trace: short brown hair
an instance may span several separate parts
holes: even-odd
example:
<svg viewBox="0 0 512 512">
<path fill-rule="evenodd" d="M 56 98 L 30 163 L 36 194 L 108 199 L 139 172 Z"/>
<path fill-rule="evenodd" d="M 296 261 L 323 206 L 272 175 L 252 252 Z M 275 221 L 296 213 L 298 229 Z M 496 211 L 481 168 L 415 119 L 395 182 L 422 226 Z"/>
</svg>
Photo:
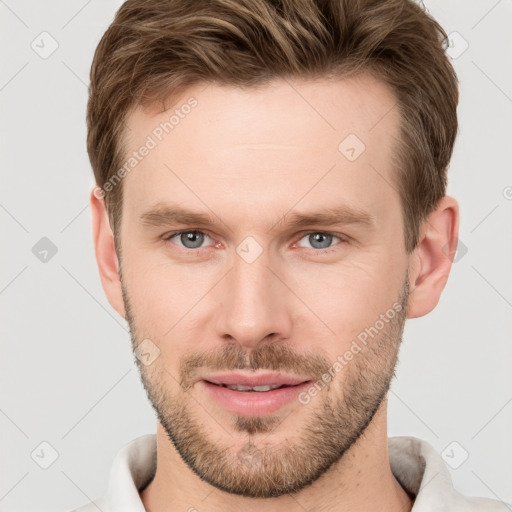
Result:
<svg viewBox="0 0 512 512">
<path fill-rule="evenodd" d="M 122 165 L 124 124 L 128 111 L 137 105 L 145 105 L 171 97 L 198 83 L 213 82 L 237 86 L 257 86 L 277 78 L 315 78 L 331 75 L 344 77 L 361 72 L 370 72 L 387 84 L 394 92 L 400 114 L 400 134 L 394 153 L 394 186 L 399 191 L 404 219 L 404 236 L 406 249 L 411 252 L 417 245 L 420 226 L 446 193 L 447 171 L 457 132 L 458 81 L 452 65 L 445 53 L 447 36 L 441 26 L 421 7 L 411 0 L 128 0 L 120 8 L 96 49 L 90 75 L 90 91 L 87 114 L 88 133 L 87 148 L 97 184 L 101 189 Z M 104 195 L 115 234 L 120 223 L 122 206 L 122 182 Z"/>
</svg>

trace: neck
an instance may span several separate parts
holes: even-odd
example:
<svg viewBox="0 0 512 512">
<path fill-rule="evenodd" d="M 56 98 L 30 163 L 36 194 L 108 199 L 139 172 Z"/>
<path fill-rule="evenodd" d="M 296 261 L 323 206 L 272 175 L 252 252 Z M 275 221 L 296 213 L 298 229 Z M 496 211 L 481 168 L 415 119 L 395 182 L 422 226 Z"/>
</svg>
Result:
<svg viewBox="0 0 512 512">
<path fill-rule="evenodd" d="M 315 510 L 321 512 L 332 512 L 368 510 L 377 511 L 410 512 L 414 501 L 401 486 L 392 474 L 389 462 L 387 438 L 387 400 L 384 400 L 365 432 L 343 457 L 316 481 L 296 494 L 267 499 L 247 498 L 221 491 L 200 479 L 183 461 L 168 438 L 162 426 L 158 423 L 157 434 L 157 469 L 154 479 L 141 493 L 141 498 L 146 509 L 152 512 L 170 512 L 176 510 L 184 510 L 192 512 L 233 512 L 241 510 L 245 512 L 260 512 L 264 510 L 270 512 Z"/>
</svg>

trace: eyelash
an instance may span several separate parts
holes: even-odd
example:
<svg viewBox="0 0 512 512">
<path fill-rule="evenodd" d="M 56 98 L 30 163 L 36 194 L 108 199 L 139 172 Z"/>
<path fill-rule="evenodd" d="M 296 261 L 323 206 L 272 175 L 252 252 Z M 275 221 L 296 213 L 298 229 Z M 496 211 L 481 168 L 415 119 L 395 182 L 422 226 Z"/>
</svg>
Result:
<svg viewBox="0 0 512 512">
<path fill-rule="evenodd" d="M 349 238 L 347 235 L 325 231 L 309 231 L 301 234 L 300 239 L 299 237 L 295 243 L 301 240 L 305 237 L 314 234 L 321 234 L 331 236 L 338 239 L 342 242 L 348 242 Z M 164 238 L 164 242 L 170 243 L 173 238 L 180 235 L 188 233 L 196 233 L 203 234 L 211 238 L 207 232 L 197 229 L 188 229 L 167 234 Z M 332 246 L 325 249 L 317 249 L 305 247 L 301 249 L 306 249 L 312 251 L 317 254 L 327 254 L 335 250 L 338 244 Z M 178 246 L 186 251 L 198 252 L 202 249 L 206 249 L 208 247 L 200 247 L 195 249 L 191 249 L 184 247 Z"/>
</svg>

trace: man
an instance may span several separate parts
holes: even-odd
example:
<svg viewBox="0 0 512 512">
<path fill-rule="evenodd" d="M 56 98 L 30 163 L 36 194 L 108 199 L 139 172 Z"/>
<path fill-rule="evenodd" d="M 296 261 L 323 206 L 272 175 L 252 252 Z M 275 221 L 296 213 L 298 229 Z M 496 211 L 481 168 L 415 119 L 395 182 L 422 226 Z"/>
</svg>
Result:
<svg viewBox="0 0 512 512">
<path fill-rule="evenodd" d="M 466 498 L 455 492 L 440 457 L 426 442 L 411 437 L 387 438 L 387 393 L 394 373 L 405 319 L 423 316 L 435 308 L 448 278 L 457 241 L 459 219 L 457 202 L 446 194 L 447 171 L 457 130 L 458 80 L 444 52 L 445 32 L 413 1 L 295 0 L 129 0 L 123 5 L 98 46 L 92 67 L 88 122 L 88 149 L 97 184 L 91 195 L 95 247 L 102 283 L 111 305 L 129 322 L 135 356 L 145 389 L 158 417 L 157 434 L 138 438 L 120 452 L 112 470 L 108 496 L 83 507 L 80 511 L 291 511 L 300 510 L 487 511 L 504 509 L 501 503 L 481 498 Z"/>
</svg>

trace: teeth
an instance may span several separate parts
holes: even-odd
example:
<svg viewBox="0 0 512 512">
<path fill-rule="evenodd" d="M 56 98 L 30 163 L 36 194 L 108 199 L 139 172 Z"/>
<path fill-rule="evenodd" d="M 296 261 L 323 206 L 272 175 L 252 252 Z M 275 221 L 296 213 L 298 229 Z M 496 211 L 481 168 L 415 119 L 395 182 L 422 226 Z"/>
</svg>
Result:
<svg viewBox="0 0 512 512">
<path fill-rule="evenodd" d="M 281 385 L 270 385 L 252 386 L 240 385 L 236 384 L 234 385 L 223 385 L 226 387 L 233 390 L 242 391 L 252 391 L 263 392 L 272 390 L 281 387 Z"/>
</svg>

